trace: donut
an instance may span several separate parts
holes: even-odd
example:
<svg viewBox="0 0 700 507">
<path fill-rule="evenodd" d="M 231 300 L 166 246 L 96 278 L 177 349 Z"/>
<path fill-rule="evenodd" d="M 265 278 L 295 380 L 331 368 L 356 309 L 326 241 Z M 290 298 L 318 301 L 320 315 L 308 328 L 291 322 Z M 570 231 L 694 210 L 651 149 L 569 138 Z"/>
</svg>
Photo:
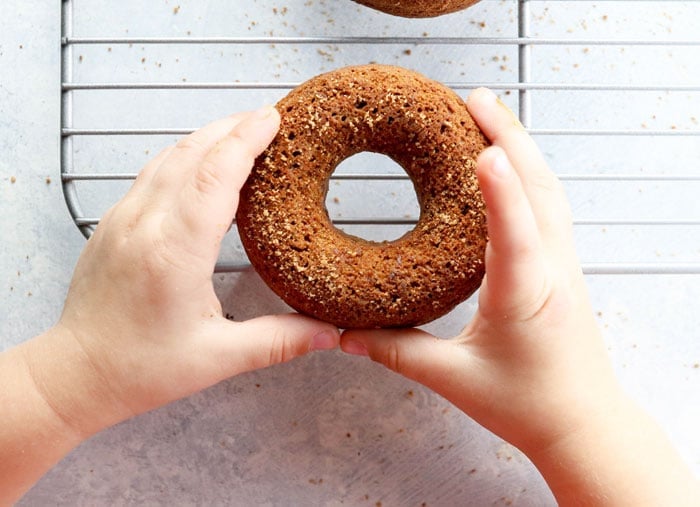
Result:
<svg viewBox="0 0 700 507">
<path fill-rule="evenodd" d="M 466 8 L 478 2 L 480 0 L 353 0 L 358 3 L 392 15 L 413 18 L 420 18 L 433 17 L 458 11 Z"/>
<path fill-rule="evenodd" d="M 419 326 L 447 313 L 477 290 L 484 273 L 484 257 L 487 238 L 485 209 L 475 173 L 477 156 L 489 143 L 472 119 L 463 100 L 452 90 L 415 72 L 388 65 L 365 65 L 339 69 L 316 77 L 295 88 L 275 106 L 281 114 L 281 128 L 269 147 L 256 160 L 253 169 L 242 189 L 236 219 L 241 241 L 253 267 L 270 288 L 295 310 L 345 328 L 367 328 Z M 325 205 L 330 176 L 341 161 L 359 152 L 374 152 L 388 156 L 403 168 L 413 182 L 421 213 L 414 228 L 395 241 L 373 242 L 346 233 L 333 226 Z"/>
</svg>

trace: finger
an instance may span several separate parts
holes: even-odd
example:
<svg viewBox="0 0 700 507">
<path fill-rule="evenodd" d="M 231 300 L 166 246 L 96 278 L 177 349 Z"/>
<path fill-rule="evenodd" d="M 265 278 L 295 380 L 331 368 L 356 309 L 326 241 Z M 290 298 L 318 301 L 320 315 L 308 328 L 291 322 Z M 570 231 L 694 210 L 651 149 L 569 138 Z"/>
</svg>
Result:
<svg viewBox="0 0 700 507">
<path fill-rule="evenodd" d="M 499 147 L 493 146 L 483 151 L 477 162 L 477 174 L 486 205 L 489 241 L 486 252 L 486 279 L 480 291 L 480 312 L 486 316 L 490 314 L 495 318 L 525 318 L 540 306 L 546 284 L 545 257 L 536 220 L 519 178 L 505 152 Z"/>
<path fill-rule="evenodd" d="M 278 130 L 280 120 L 279 115 L 273 107 L 267 107 L 249 115 L 213 147 L 204 159 L 190 174 L 170 212 L 166 217 L 163 224 L 163 231 L 167 238 L 176 241 L 205 246 L 209 250 L 211 263 L 215 262 L 218 254 L 218 245 L 228 229 L 234 217 L 238 202 L 238 195 L 253 165 L 255 159 L 269 144 Z"/>
<path fill-rule="evenodd" d="M 217 143 L 226 136 L 242 121 L 251 113 L 243 112 L 213 122 L 182 138 L 174 147 L 153 173 L 149 185 L 151 192 L 152 199 L 159 201 L 163 207 L 167 208 L 172 199 L 177 195 L 192 173 Z"/>
<path fill-rule="evenodd" d="M 148 162 L 142 169 L 137 176 L 132 186 L 127 194 L 127 196 L 140 193 L 142 190 L 150 185 L 154 176 L 162 164 L 170 155 L 174 148 L 174 146 L 169 146 L 164 149 L 155 157 Z"/>
<path fill-rule="evenodd" d="M 355 355 L 367 356 L 391 370 L 426 386 L 454 402 L 457 394 L 469 389 L 468 379 L 476 369 L 473 358 L 469 354 L 466 347 L 460 346 L 457 341 L 440 339 L 419 329 L 401 329 L 399 330 L 347 330 L 342 333 L 340 347 L 344 352 Z"/>
<path fill-rule="evenodd" d="M 158 154 L 155 158 L 148 162 L 137 176 L 132 186 L 123 198 L 101 218 L 103 222 L 111 218 L 115 210 L 119 210 L 117 216 L 121 219 L 122 225 L 127 227 L 149 210 L 155 208 L 169 208 L 171 199 L 175 193 L 183 185 L 180 181 L 195 161 L 203 159 L 206 153 L 201 150 L 210 150 L 219 139 L 227 134 L 250 113 L 240 113 L 235 115 L 216 121 L 189 135 L 174 146 L 167 147 Z M 201 156 L 197 154 L 202 151 Z"/>
<path fill-rule="evenodd" d="M 228 376 L 285 362 L 315 350 L 330 350 L 338 347 L 340 334 L 336 327 L 299 314 L 288 314 L 261 317 L 242 322 L 222 321 L 219 332 L 205 338 L 210 340 L 211 350 L 219 360 L 224 376 Z"/>
<path fill-rule="evenodd" d="M 482 130 L 492 143 L 504 149 L 520 177 L 525 192 L 530 202 L 541 232 L 547 240 L 552 237 L 559 241 L 558 236 L 566 231 L 570 226 L 568 205 L 560 182 L 550 170 L 534 140 L 529 136 L 515 115 L 496 96 L 492 91 L 480 87 L 470 95 L 467 101 L 469 111 Z"/>
<path fill-rule="evenodd" d="M 514 113 L 490 90 L 486 88 L 478 88 L 471 93 L 467 100 L 467 108 L 481 129 L 491 142 L 500 146 L 509 154 L 516 169 L 526 171 L 531 174 L 540 175 L 548 175 L 549 170 L 537 146 Z"/>
<path fill-rule="evenodd" d="M 142 211 L 137 200 L 141 196 L 143 191 L 148 187 L 155 173 L 163 162 L 167 159 L 173 148 L 174 147 L 170 146 L 162 150 L 157 156 L 152 159 L 144 166 L 135 179 L 132 185 L 122 199 L 116 203 L 113 208 L 120 207 L 130 207 L 134 214 Z M 113 209 L 111 209 L 103 215 L 103 220 L 113 213 Z"/>
<path fill-rule="evenodd" d="M 169 147 L 163 150 L 145 165 L 135 179 L 132 185 L 121 199 L 115 203 L 103 214 L 97 227 L 95 233 L 101 234 L 107 223 L 117 223 L 116 228 L 122 229 L 132 222 L 143 213 L 144 204 L 140 199 L 144 191 L 148 186 L 153 176 L 158 168 L 167 157 L 173 148 Z"/>
</svg>

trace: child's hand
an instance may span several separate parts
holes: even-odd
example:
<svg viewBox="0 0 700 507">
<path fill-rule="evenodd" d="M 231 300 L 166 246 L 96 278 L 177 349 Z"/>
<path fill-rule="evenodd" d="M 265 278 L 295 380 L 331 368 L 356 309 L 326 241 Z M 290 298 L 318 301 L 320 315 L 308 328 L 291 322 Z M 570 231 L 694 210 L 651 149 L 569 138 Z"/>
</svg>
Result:
<svg viewBox="0 0 700 507">
<path fill-rule="evenodd" d="M 255 157 L 268 145 L 279 127 L 279 114 L 270 106 L 257 112 L 240 114 L 210 124 L 161 153 L 145 167 L 124 199 L 106 213 L 78 262 L 62 316 L 56 329 L 67 339 L 79 346 L 94 369 L 91 413 L 103 415 L 102 421 L 92 422 L 88 416 L 81 422 L 75 413 L 64 414 L 87 432 L 193 393 L 230 376 L 294 358 L 311 350 L 337 347 L 339 336 L 337 328 L 299 315 L 267 316 L 244 322 L 232 322 L 225 319 L 212 285 L 212 275 L 222 239 L 229 228 L 237 208 L 239 191 L 248 176 Z"/>
<path fill-rule="evenodd" d="M 605 350 L 590 308 L 581 270 L 572 243 L 571 214 L 561 185 L 544 161 L 538 149 L 516 118 L 490 91 L 481 89 L 473 93 L 467 101 L 470 112 L 494 146 L 487 149 L 478 160 L 478 175 L 487 207 L 489 241 L 486 252 L 486 276 L 480 289 L 478 311 L 469 325 L 453 340 L 439 340 L 419 330 L 378 331 L 353 331 L 344 333 L 342 347 L 346 352 L 367 353 L 375 360 L 430 387 L 450 400 L 489 429 L 522 448 L 547 445 L 578 426 L 617 392 Z"/>
<path fill-rule="evenodd" d="M 561 184 L 548 168 L 540 152 L 513 114 L 489 90 L 479 89 L 466 102 L 471 113 L 494 146 L 485 150 L 478 160 L 478 176 L 487 207 L 489 241 L 486 251 L 486 275 L 480 288 L 478 313 L 455 339 L 441 340 L 419 330 L 345 331 L 340 346 L 348 353 L 364 355 L 435 390 L 490 430 L 522 449 L 540 470 L 561 505 L 699 505 L 699 485 L 656 424 L 620 391 L 591 310 L 582 272 L 573 247 L 571 214 Z"/>
</svg>

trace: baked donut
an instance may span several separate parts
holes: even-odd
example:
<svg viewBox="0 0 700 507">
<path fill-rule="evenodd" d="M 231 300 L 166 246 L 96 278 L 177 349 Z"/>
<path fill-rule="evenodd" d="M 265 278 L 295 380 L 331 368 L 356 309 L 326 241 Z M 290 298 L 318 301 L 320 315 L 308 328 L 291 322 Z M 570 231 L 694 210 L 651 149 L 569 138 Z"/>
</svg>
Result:
<svg viewBox="0 0 700 507">
<path fill-rule="evenodd" d="M 420 18 L 433 17 L 458 11 L 466 8 L 478 2 L 480 0 L 354 0 L 355 2 L 375 9 L 393 15 L 411 18 Z"/>
<path fill-rule="evenodd" d="M 237 226 L 248 257 L 260 276 L 285 302 L 298 311 L 345 328 L 364 328 L 416 326 L 440 317 L 471 295 L 479 286 L 484 273 L 484 254 L 487 241 L 485 211 L 475 172 L 477 155 L 489 144 L 471 117 L 463 100 L 450 89 L 415 72 L 387 65 L 369 65 L 344 68 L 317 76 L 292 91 L 275 106 L 281 114 L 281 128 L 268 149 L 259 156 L 243 188 L 237 213 Z M 420 218 L 413 229 L 395 241 L 373 242 L 344 233 L 332 225 L 325 203 L 331 174 L 342 160 L 365 150 L 389 156 L 403 168 L 413 182 L 420 207 Z"/>
</svg>

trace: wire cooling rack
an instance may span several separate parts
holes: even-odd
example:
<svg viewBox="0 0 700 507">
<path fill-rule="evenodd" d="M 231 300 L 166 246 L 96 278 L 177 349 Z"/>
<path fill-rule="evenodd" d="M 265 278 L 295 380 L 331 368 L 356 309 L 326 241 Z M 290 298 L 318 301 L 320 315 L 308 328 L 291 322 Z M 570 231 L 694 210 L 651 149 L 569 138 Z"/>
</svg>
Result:
<svg viewBox="0 0 700 507">
<path fill-rule="evenodd" d="M 61 176 L 68 210 L 81 233 L 89 238 L 102 213 L 125 192 L 141 165 L 163 147 L 205 122 L 231 111 L 276 101 L 299 83 L 317 73 L 344 65 L 374 62 L 413 66 L 465 95 L 476 86 L 490 86 L 518 112 L 522 122 L 544 150 L 571 197 L 577 241 L 586 274 L 700 274 L 700 223 L 700 126 L 700 74 L 695 63 L 700 45 L 691 28 L 679 37 L 674 28 L 700 14 L 700 2 L 647 1 L 485 0 L 464 12 L 440 19 L 407 21 L 390 18 L 345 0 L 334 0 L 334 7 L 319 1 L 288 0 L 284 7 L 272 2 L 247 3 L 231 20 L 222 20 L 215 34 L 206 30 L 220 14 L 215 2 L 137 3 L 120 11 L 142 13 L 121 17 L 106 1 L 62 0 L 62 63 Z M 382 237 L 409 229 L 418 218 L 406 174 L 374 159 L 334 174 L 328 206 L 335 225 L 346 228 L 386 227 Z M 375 184 L 387 185 L 369 192 L 370 200 L 395 202 L 379 202 L 377 210 L 364 217 L 343 208 L 342 188 L 351 197 Z M 240 271 L 248 264 L 235 236 L 223 250 L 217 271 Z M 355 14 L 365 16 L 368 24 L 354 22 Z M 653 14 L 634 17 L 645 8 Z"/>
</svg>

